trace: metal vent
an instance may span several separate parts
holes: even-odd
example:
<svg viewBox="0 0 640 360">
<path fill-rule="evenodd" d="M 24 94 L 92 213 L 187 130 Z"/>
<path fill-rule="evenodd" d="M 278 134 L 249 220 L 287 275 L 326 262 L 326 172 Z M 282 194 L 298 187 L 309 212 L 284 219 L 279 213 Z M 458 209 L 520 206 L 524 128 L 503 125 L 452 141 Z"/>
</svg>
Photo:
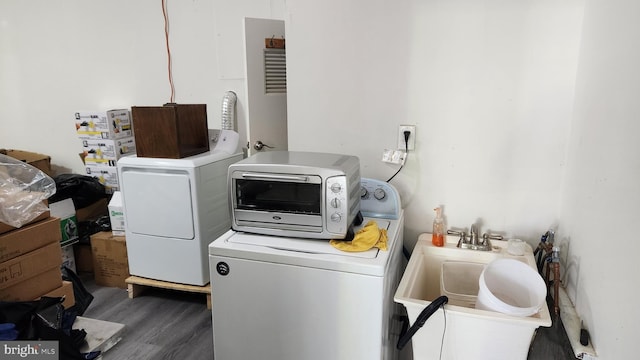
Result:
<svg viewBox="0 0 640 360">
<path fill-rule="evenodd" d="M 265 88 L 265 94 L 278 93 L 286 93 L 286 54 L 285 49 L 264 48 L 264 53 Z"/>
</svg>

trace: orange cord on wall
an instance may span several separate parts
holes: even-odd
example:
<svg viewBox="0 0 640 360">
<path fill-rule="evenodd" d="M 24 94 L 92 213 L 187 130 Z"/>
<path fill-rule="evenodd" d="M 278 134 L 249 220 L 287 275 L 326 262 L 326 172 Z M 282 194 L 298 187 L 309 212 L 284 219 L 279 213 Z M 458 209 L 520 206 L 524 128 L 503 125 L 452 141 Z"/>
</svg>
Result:
<svg viewBox="0 0 640 360">
<path fill-rule="evenodd" d="M 166 0 L 161 0 L 162 4 L 162 9 L 164 18 L 164 22 L 165 26 L 164 27 L 166 46 L 168 62 L 167 63 L 168 71 L 168 75 L 171 93 L 170 98 L 170 103 L 175 103 L 175 89 L 173 81 L 172 72 L 172 68 L 171 53 L 169 43 L 169 27 L 168 16 L 166 8 Z"/>
</svg>

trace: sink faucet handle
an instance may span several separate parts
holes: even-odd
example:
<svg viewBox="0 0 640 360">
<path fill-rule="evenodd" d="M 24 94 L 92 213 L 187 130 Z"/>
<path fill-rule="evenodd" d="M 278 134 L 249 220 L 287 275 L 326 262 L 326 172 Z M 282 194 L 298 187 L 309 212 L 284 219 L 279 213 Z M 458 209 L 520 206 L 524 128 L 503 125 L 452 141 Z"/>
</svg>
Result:
<svg viewBox="0 0 640 360">
<path fill-rule="evenodd" d="M 483 240 L 485 240 L 485 241 L 489 239 L 496 240 L 503 240 L 503 236 L 501 235 L 495 235 L 487 233 L 484 233 L 482 236 Z"/>
<path fill-rule="evenodd" d="M 459 236 L 459 240 L 457 244 L 457 247 L 460 247 L 462 243 L 464 243 L 466 240 L 467 234 L 463 231 L 447 230 L 447 234 L 450 235 L 455 235 Z"/>
<path fill-rule="evenodd" d="M 501 235 L 495 235 L 487 233 L 484 233 L 482 236 L 483 241 L 483 245 L 488 245 L 490 239 L 495 240 L 503 240 L 503 236 Z"/>
</svg>

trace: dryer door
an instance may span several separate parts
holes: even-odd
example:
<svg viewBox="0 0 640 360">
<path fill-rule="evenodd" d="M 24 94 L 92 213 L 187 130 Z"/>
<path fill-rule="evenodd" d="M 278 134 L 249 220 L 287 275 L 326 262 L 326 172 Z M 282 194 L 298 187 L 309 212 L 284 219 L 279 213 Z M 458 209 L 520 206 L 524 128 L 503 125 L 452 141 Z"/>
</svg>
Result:
<svg viewBox="0 0 640 360">
<path fill-rule="evenodd" d="M 127 229 L 134 233 L 161 237 L 185 239 L 187 240 L 194 239 L 194 233 L 193 212 L 191 194 L 192 186 L 188 172 L 161 173 L 149 171 L 127 170 L 122 173 L 125 213 Z"/>
</svg>

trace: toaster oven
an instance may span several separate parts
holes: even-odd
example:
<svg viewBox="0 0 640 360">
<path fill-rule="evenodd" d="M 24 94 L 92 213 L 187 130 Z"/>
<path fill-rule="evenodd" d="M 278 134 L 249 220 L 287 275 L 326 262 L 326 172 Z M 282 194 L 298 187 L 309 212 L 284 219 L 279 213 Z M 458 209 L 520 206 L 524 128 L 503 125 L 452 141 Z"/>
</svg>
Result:
<svg viewBox="0 0 640 360">
<path fill-rule="evenodd" d="M 232 228 L 237 231 L 285 237 L 293 237 L 323 239 L 348 239 L 353 237 L 353 226 L 362 223 L 360 211 L 360 167 L 359 160 L 356 156 L 325 153 L 282 151 L 270 151 L 258 153 L 229 166 L 228 179 L 232 224 Z"/>
</svg>

